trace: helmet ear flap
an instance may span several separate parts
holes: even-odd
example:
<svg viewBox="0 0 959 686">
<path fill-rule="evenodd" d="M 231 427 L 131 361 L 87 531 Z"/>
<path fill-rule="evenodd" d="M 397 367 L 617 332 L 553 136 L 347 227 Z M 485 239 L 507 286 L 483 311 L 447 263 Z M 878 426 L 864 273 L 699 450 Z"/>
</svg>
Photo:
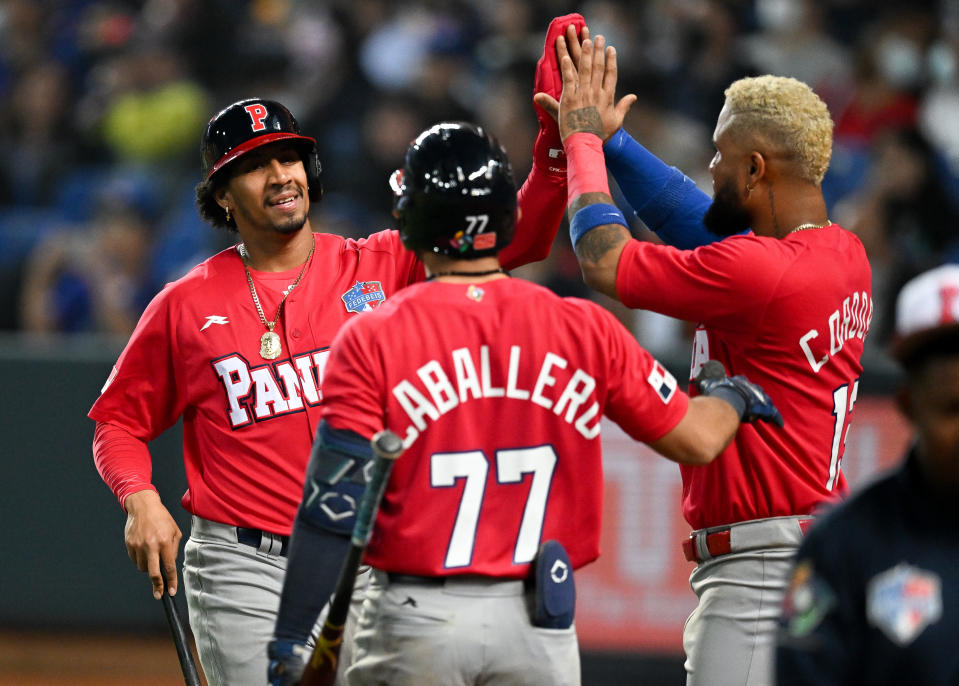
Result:
<svg viewBox="0 0 959 686">
<path fill-rule="evenodd" d="M 392 213 L 393 219 L 393 226 L 398 232 L 404 247 L 409 250 L 414 251 L 423 246 L 418 246 L 408 230 L 409 224 L 409 219 L 408 212 L 410 208 L 411 199 L 405 192 L 394 197 L 393 209 Z"/>
<path fill-rule="evenodd" d="M 321 179 L 322 167 L 315 144 L 312 149 L 304 156 L 304 164 L 306 171 L 309 189 L 309 197 L 312 202 L 316 203 L 321 199 L 323 192 Z"/>
</svg>

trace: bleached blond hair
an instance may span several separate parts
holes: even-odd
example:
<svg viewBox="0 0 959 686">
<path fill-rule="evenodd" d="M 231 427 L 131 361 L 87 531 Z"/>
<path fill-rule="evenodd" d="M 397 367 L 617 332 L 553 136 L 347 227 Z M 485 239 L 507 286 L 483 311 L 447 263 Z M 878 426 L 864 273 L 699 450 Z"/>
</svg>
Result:
<svg viewBox="0 0 959 686">
<path fill-rule="evenodd" d="M 745 134 L 754 135 L 775 148 L 776 152 L 794 160 L 798 176 L 819 186 L 828 168 L 832 150 L 833 122 L 826 105 L 808 85 L 794 78 L 765 75 L 740 79 L 734 82 L 725 90 L 726 104 L 731 114 L 736 115 L 734 129 Z"/>
</svg>

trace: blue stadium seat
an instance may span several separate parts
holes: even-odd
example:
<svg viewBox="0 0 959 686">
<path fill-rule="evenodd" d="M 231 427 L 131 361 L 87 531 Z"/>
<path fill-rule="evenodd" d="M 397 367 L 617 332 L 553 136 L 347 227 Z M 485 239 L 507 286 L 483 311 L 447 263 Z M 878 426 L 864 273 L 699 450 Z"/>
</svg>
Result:
<svg viewBox="0 0 959 686">
<path fill-rule="evenodd" d="M 56 228 L 66 224 L 62 215 L 56 209 L 27 207 L 0 207 L 0 268 L 12 269 L 25 259 L 35 244 Z"/>
</svg>

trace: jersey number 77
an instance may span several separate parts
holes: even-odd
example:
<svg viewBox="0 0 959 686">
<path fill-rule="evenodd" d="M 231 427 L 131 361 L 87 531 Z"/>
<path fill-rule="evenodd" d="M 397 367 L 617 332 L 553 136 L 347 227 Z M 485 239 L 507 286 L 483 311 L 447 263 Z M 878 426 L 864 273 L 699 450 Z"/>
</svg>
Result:
<svg viewBox="0 0 959 686">
<path fill-rule="evenodd" d="M 454 487 L 459 479 L 466 479 L 445 558 L 445 568 L 465 567 L 471 565 L 476 534 L 485 493 L 490 463 L 486 455 L 478 451 L 435 453 L 430 458 L 430 482 L 433 487 Z M 521 482 L 526 474 L 532 474 L 531 485 L 514 547 L 513 564 L 524 564 L 532 561 L 538 549 L 542 532 L 548 497 L 557 456 L 551 445 L 535 447 L 497 450 L 494 457 L 497 484 L 516 484 Z"/>
</svg>

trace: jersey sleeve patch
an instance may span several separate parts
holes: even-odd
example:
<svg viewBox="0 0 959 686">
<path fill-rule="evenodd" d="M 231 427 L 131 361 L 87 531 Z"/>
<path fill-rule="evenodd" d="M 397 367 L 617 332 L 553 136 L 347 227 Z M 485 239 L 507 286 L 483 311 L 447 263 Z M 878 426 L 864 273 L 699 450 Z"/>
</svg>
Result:
<svg viewBox="0 0 959 686">
<path fill-rule="evenodd" d="M 380 281 L 366 281 L 362 282 L 356 281 L 354 285 L 341 295 L 346 311 L 352 313 L 357 313 L 374 309 L 386 299 L 386 296 Z"/>
<path fill-rule="evenodd" d="M 822 620 L 836 606 L 836 597 L 830 586 L 821 578 L 816 575 L 812 564 L 808 559 L 797 564 L 785 594 L 781 621 L 789 638 L 800 639 L 806 637 L 818 627 Z"/>
<path fill-rule="evenodd" d="M 877 575 L 869 583 L 867 589 L 867 616 L 870 622 L 881 630 L 891 641 L 900 646 L 907 645 L 916 639 L 926 627 L 938 621 L 942 615 L 942 603 L 941 580 L 937 574 L 901 562 L 896 566 Z"/>
<path fill-rule="evenodd" d="M 660 397 L 664 404 L 668 404 L 674 395 L 678 387 L 675 377 L 658 362 L 654 360 L 653 366 L 647 378 L 647 381 Z"/>
</svg>

